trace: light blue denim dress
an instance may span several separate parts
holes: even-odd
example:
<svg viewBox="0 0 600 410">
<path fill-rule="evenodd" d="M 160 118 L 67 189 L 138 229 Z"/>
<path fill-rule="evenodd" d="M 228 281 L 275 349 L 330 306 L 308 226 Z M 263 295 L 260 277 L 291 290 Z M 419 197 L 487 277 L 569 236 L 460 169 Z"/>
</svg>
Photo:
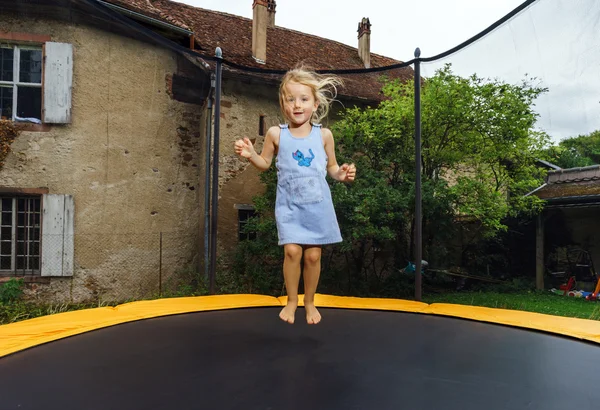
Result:
<svg viewBox="0 0 600 410">
<path fill-rule="evenodd" d="M 276 162 L 278 177 L 275 212 L 279 241 L 279 245 L 292 243 L 302 245 L 321 245 L 339 243 L 342 239 L 329 187 L 326 180 L 327 170 L 327 158 L 322 138 L 320 125 L 313 125 L 310 133 L 307 137 L 301 138 L 293 137 L 285 123 L 281 127 L 279 146 Z"/>
</svg>

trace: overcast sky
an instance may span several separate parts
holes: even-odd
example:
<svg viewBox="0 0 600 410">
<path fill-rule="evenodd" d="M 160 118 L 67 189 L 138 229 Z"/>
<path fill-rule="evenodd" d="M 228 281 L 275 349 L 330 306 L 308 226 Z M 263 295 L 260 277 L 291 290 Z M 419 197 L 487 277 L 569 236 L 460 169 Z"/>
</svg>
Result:
<svg viewBox="0 0 600 410">
<path fill-rule="evenodd" d="M 511 83 L 520 82 L 525 74 L 540 78 L 540 83 L 551 91 L 538 102 L 537 109 L 541 116 L 538 126 L 546 131 L 557 141 L 565 137 L 588 133 L 600 127 L 600 0 L 538 0 L 524 12 L 467 49 L 435 64 L 424 65 L 422 75 L 431 75 L 443 63 L 450 62 L 457 74 L 467 76 L 474 73 L 486 77 L 496 77 Z M 357 47 L 357 26 L 362 17 L 368 17 L 372 25 L 371 52 L 404 61 L 412 60 L 416 46 L 421 49 L 421 57 L 430 57 L 450 49 L 477 34 L 519 6 L 525 0 L 305 0 L 301 1 L 277 0 L 276 25 L 326 38 Z M 177 0 L 194 6 L 252 18 L 252 0 Z"/>
</svg>

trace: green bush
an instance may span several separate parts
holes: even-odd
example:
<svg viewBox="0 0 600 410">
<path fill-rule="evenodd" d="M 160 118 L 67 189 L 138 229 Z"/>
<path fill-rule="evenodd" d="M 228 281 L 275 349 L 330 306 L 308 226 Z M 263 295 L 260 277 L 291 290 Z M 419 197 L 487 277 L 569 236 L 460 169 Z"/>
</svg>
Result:
<svg viewBox="0 0 600 410">
<path fill-rule="evenodd" d="M 19 300 L 23 293 L 24 283 L 23 279 L 19 279 L 11 278 L 6 282 L 0 285 L 0 304 L 8 304 L 13 303 Z"/>
</svg>

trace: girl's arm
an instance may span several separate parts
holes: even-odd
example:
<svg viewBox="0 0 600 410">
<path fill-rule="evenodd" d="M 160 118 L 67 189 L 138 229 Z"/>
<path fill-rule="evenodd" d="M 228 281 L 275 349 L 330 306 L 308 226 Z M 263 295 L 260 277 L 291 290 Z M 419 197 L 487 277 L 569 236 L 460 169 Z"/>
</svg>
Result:
<svg viewBox="0 0 600 410">
<path fill-rule="evenodd" d="M 344 182 L 350 182 L 354 180 L 356 171 L 354 164 L 344 164 L 341 166 L 338 165 L 335 154 L 335 145 L 333 136 L 330 130 L 326 128 L 322 128 L 322 135 L 324 143 L 324 147 L 328 158 L 327 169 L 328 175 L 333 179 Z"/>
<path fill-rule="evenodd" d="M 237 140 L 234 145 L 234 149 L 237 154 L 247 159 L 259 170 L 264 171 L 269 168 L 278 146 L 279 140 L 279 127 L 271 127 L 267 132 L 264 142 L 262 151 L 260 155 L 256 152 L 251 141 L 247 138 Z"/>
</svg>

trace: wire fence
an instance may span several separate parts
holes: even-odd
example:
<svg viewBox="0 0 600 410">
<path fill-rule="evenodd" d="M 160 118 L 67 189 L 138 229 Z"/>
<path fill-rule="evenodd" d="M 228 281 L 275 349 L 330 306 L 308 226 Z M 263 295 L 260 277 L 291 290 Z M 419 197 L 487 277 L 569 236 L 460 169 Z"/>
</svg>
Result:
<svg viewBox="0 0 600 410">
<path fill-rule="evenodd" d="M 95 301 L 102 303 L 119 302 L 182 294 L 189 294 L 203 289 L 205 281 L 198 262 L 202 254 L 199 246 L 202 239 L 198 233 L 166 232 L 152 233 L 106 233 L 63 235 L 41 235 L 41 240 L 15 240 L 12 247 L 5 246 L 7 254 L 2 256 L 5 263 L 0 275 L 22 277 L 30 281 L 39 283 L 35 287 L 35 298 L 42 300 L 69 300 L 74 302 Z"/>
</svg>

